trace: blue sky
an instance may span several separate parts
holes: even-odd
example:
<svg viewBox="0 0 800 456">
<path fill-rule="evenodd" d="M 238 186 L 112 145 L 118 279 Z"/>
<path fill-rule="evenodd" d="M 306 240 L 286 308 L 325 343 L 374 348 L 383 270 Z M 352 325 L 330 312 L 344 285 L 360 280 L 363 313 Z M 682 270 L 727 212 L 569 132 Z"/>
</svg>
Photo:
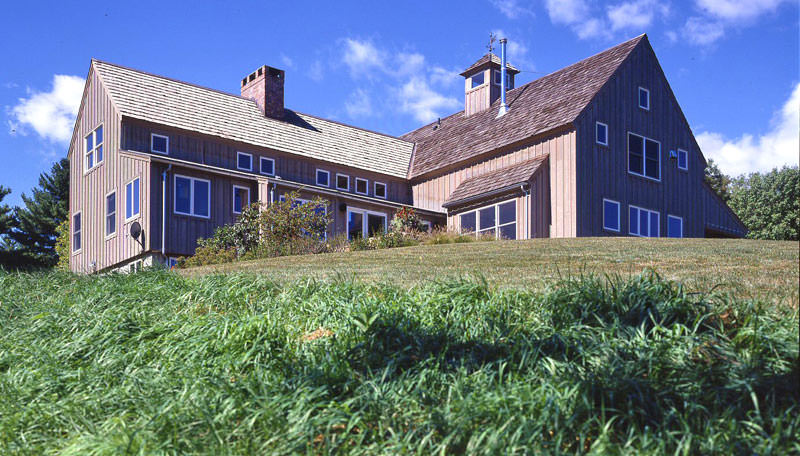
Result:
<svg viewBox="0 0 800 456">
<path fill-rule="evenodd" d="M 53 161 L 65 155 L 89 62 L 92 57 L 238 94 L 240 79 L 263 63 L 286 70 L 286 104 L 288 108 L 395 135 L 405 133 L 428 121 L 463 109 L 463 81 L 457 74 L 484 53 L 490 31 L 509 38 L 509 60 L 522 70 L 518 86 L 646 31 L 678 99 L 706 156 L 717 160 L 725 171 L 732 174 L 768 169 L 785 163 L 797 165 L 800 98 L 800 19 L 797 0 L 691 0 L 687 1 L 621 0 L 603 3 L 589 0 L 554 1 L 466 0 L 456 3 L 432 2 L 193 2 L 191 7 L 166 1 L 110 2 L 13 2 L 0 18 L 0 47 L 4 61 L 0 68 L 0 164 L 0 184 L 13 189 L 9 202 L 17 205 Z"/>
</svg>

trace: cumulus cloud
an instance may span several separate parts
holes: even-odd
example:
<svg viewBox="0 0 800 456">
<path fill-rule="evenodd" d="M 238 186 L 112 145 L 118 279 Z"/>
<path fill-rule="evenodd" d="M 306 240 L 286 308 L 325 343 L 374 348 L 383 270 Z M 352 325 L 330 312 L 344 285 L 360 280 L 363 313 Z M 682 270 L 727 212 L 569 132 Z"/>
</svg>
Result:
<svg viewBox="0 0 800 456">
<path fill-rule="evenodd" d="M 313 81 L 318 82 L 322 81 L 324 74 L 323 66 L 320 60 L 315 60 L 311 65 L 308 72 L 309 76 Z"/>
<path fill-rule="evenodd" d="M 427 81 L 420 77 L 412 77 L 409 81 L 404 84 L 400 90 L 399 96 L 401 103 L 400 110 L 411 115 L 418 121 L 425 123 L 431 122 L 437 118 L 443 110 L 454 110 L 461 104 L 457 99 L 445 96 L 431 89 Z"/>
<path fill-rule="evenodd" d="M 669 5 L 655 0 L 637 0 L 614 5 L 607 8 L 607 15 L 613 31 L 617 31 L 623 29 L 638 29 L 642 30 L 651 25 L 657 16 L 667 16 L 669 13 Z"/>
<path fill-rule="evenodd" d="M 27 98 L 18 98 L 18 104 L 10 109 L 11 120 L 9 120 L 9 127 L 17 133 L 25 134 L 28 128 L 32 129 L 42 138 L 55 143 L 66 143 L 70 141 L 75 120 L 79 107 L 85 81 L 82 77 L 67 75 L 53 75 L 52 89 L 48 92 L 42 92 L 29 89 Z"/>
<path fill-rule="evenodd" d="M 371 99 L 368 92 L 361 87 L 350 94 L 349 98 L 345 103 L 345 109 L 348 115 L 352 118 L 369 116 L 373 114 Z"/>
<path fill-rule="evenodd" d="M 380 50 L 369 41 L 364 41 L 348 38 L 344 39 L 344 53 L 343 60 L 350 70 L 352 75 L 366 75 L 370 70 L 383 67 L 385 57 L 384 52 Z"/>
<path fill-rule="evenodd" d="M 704 18 L 698 17 L 690 17 L 685 24 L 683 28 L 684 35 L 690 43 L 702 46 L 707 46 L 712 44 L 724 36 L 725 32 L 724 27 L 720 22 L 714 21 L 710 21 Z"/>
<path fill-rule="evenodd" d="M 629 30 L 644 31 L 658 18 L 666 17 L 669 13 L 669 4 L 656 0 L 634 0 L 622 2 L 606 7 L 605 11 L 584 0 L 545 0 L 545 6 L 552 23 L 569 26 L 580 39 L 607 39 L 613 36 L 613 33 L 622 30 Z"/>
<path fill-rule="evenodd" d="M 294 62 L 291 58 L 284 54 L 280 54 L 280 60 L 285 69 L 293 69 L 294 67 Z"/>
<path fill-rule="evenodd" d="M 704 132 L 697 135 L 697 140 L 706 157 L 713 159 L 724 173 L 735 176 L 745 173 L 760 171 L 768 171 L 775 167 L 779 167 L 786 164 L 791 165 L 797 165 L 800 148 L 799 130 L 800 120 L 800 82 L 794 88 L 789 98 L 783 106 L 773 117 L 769 130 L 764 135 L 743 134 L 740 138 L 729 139 L 718 133 L 712 132 Z"/>
<path fill-rule="evenodd" d="M 532 71 L 534 66 L 529 56 L 529 49 L 522 41 L 511 38 L 509 36 L 503 29 L 496 29 L 492 33 L 499 38 L 508 38 L 507 46 L 508 58 L 509 63 L 516 66 L 521 69 Z M 499 43 L 495 52 L 499 55 Z"/>
<path fill-rule="evenodd" d="M 707 46 L 714 43 L 725 35 L 726 30 L 732 27 L 741 27 L 751 23 L 765 14 L 774 12 L 783 3 L 788 3 L 788 0 L 696 0 L 695 5 L 701 13 L 688 18 L 683 28 L 684 35 L 691 43 L 701 46 Z"/>
<path fill-rule="evenodd" d="M 519 0 L 492 0 L 491 3 L 505 16 L 510 19 L 517 19 L 526 16 L 534 16 L 533 10 L 520 4 Z"/>
</svg>

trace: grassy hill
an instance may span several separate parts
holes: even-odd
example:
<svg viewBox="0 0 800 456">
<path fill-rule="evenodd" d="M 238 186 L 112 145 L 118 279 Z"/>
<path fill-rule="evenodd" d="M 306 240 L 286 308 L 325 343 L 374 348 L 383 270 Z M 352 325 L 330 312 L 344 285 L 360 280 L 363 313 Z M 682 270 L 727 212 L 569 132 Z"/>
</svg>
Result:
<svg viewBox="0 0 800 456">
<path fill-rule="evenodd" d="M 493 286 L 533 288 L 540 290 L 563 277 L 589 273 L 629 276 L 637 275 L 650 267 L 666 278 L 680 281 L 694 290 L 706 291 L 714 288 L 732 292 L 740 298 L 758 298 L 798 305 L 800 249 L 797 242 L 698 239 L 583 238 L 579 239 L 551 239 L 423 246 L 373 251 L 286 257 L 196 268 L 183 272 L 191 276 L 223 272 L 255 272 L 277 280 L 295 280 L 302 277 L 331 278 L 339 276 L 350 277 L 372 282 L 385 282 L 405 286 L 422 283 L 428 280 L 462 276 L 482 276 Z"/>
</svg>

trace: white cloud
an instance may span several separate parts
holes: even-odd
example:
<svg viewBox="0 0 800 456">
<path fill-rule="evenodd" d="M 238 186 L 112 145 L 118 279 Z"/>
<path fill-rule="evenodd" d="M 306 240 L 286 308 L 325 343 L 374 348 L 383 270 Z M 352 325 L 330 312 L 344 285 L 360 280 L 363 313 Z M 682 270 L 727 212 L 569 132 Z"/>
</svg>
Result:
<svg viewBox="0 0 800 456">
<path fill-rule="evenodd" d="M 534 16 L 532 9 L 520 5 L 519 0 L 491 0 L 491 3 L 505 16 L 510 19 L 517 19 L 526 16 Z"/>
<path fill-rule="evenodd" d="M 368 41 L 361 41 L 349 38 L 344 39 L 345 49 L 343 59 L 350 69 L 352 75 L 365 75 L 367 71 L 384 66 L 385 54 Z"/>
<path fill-rule="evenodd" d="M 430 79 L 432 84 L 434 84 L 445 87 L 452 87 L 453 84 L 461 78 L 460 71 L 456 69 L 448 70 L 442 67 L 436 66 L 431 68 L 430 75 Z"/>
<path fill-rule="evenodd" d="M 716 18 L 728 21 L 746 21 L 754 19 L 763 14 L 775 11 L 779 5 L 787 0 L 696 0 L 697 6 L 703 11 Z"/>
<path fill-rule="evenodd" d="M 583 0 L 546 0 L 545 5 L 552 23 L 563 24 L 569 25 L 584 21 L 588 15 L 589 11 L 588 4 Z"/>
<path fill-rule="evenodd" d="M 290 69 L 294 68 L 294 63 L 292 59 L 286 55 L 281 53 L 280 58 L 281 62 L 285 69 Z"/>
<path fill-rule="evenodd" d="M 409 53 L 401 52 L 396 55 L 397 66 L 396 73 L 400 75 L 407 74 L 417 74 L 425 70 L 425 57 L 418 53 Z"/>
<path fill-rule="evenodd" d="M 706 157 L 714 160 L 724 173 L 735 176 L 745 173 L 760 171 L 768 171 L 775 167 L 779 167 L 786 164 L 791 165 L 797 165 L 800 148 L 800 142 L 798 130 L 800 123 L 800 82 L 794 88 L 791 95 L 780 111 L 775 113 L 769 131 L 763 135 L 755 136 L 751 134 L 743 134 L 740 138 L 729 140 L 719 133 L 705 132 L 697 135 L 697 140 Z"/>
<path fill-rule="evenodd" d="M 431 122 L 441 115 L 441 111 L 456 109 L 461 104 L 458 100 L 454 98 L 447 97 L 431 89 L 426 80 L 420 77 L 413 77 L 403 85 L 398 94 L 401 103 L 400 108 L 401 111 L 412 115 L 418 121 L 425 123 Z"/>
<path fill-rule="evenodd" d="M 370 97 L 366 90 L 360 88 L 350 94 L 349 98 L 345 103 L 345 109 L 349 117 L 354 118 L 368 116 L 374 114 Z"/>
<path fill-rule="evenodd" d="M 311 65 L 309 69 L 308 75 L 313 81 L 318 82 L 322 81 L 324 75 L 323 66 L 320 60 L 315 60 Z"/>
<path fill-rule="evenodd" d="M 29 90 L 29 98 L 19 98 L 18 103 L 10 110 L 13 120 L 9 121 L 9 127 L 24 135 L 24 128 L 32 128 L 40 137 L 56 143 L 67 143 L 71 139 L 74 123 L 79 107 L 84 85 L 84 79 L 76 76 L 66 75 L 53 75 L 53 86 L 51 92 L 38 92 Z"/>
<path fill-rule="evenodd" d="M 720 22 L 696 16 L 688 19 L 683 28 L 684 35 L 690 43 L 702 46 L 707 46 L 712 44 L 724 36 L 725 31 L 723 26 Z"/>
<path fill-rule="evenodd" d="M 528 70 L 532 70 L 534 66 L 528 55 L 529 49 L 523 42 L 512 38 L 501 29 L 496 29 L 492 33 L 499 38 L 507 38 L 507 50 L 508 54 L 507 56 L 508 62 L 522 69 Z M 494 52 L 499 55 L 499 43 Z"/>
<path fill-rule="evenodd" d="M 632 28 L 642 30 L 651 25 L 656 16 L 666 16 L 669 12 L 669 6 L 656 0 L 637 0 L 633 1 L 625 2 L 607 8 L 607 16 L 610 22 L 613 31 Z"/>
</svg>

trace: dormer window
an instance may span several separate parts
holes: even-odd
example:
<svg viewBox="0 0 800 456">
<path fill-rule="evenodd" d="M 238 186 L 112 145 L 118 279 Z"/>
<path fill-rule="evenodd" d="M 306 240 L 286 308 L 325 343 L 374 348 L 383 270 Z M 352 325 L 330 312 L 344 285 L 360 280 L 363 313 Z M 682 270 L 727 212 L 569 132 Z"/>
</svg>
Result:
<svg viewBox="0 0 800 456">
<path fill-rule="evenodd" d="M 650 96 L 649 90 L 645 89 L 646 88 L 639 87 L 638 92 L 639 107 L 646 110 L 650 109 Z"/>
<path fill-rule="evenodd" d="M 485 76 L 484 72 L 481 72 L 476 74 L 471 77 L 471 87 L 474 88 L 478 87 L 484 84 L 485 80 Z"/>
</svg>

